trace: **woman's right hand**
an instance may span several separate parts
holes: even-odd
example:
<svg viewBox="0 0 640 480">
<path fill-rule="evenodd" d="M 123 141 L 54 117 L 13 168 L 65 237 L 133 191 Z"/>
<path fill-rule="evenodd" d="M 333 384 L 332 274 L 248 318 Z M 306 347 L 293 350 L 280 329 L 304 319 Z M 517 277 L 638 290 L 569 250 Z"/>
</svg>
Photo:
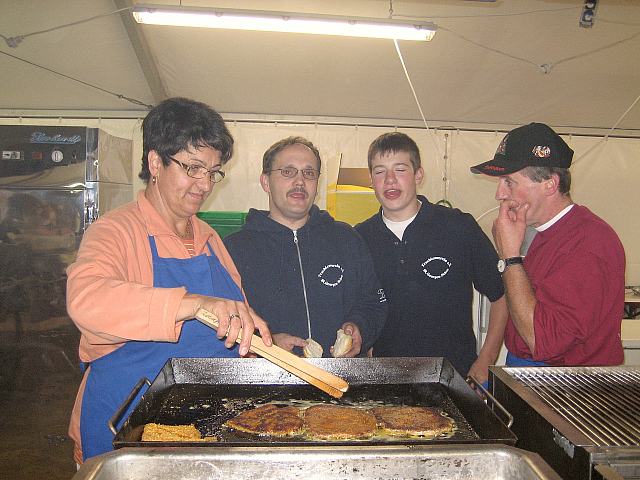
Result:
<svg viewBox="0 0 640 480">
<path fill-rule="evenodd" d="M 243 301 L 237 301 L 221 298 L 190 294 L 186 294 L 180 305 L 175 322 L 178 322 L 194 318 L 198 310 L 202 308 L 214 314 L 218 319 L 217 337 L 221 339 L 226 337 L 225 344 L 227 348 L 232 348 L 241 330 L 251 334 L 242 336 L 239 352 L 241 356 L 247 355 L 251 344 L 251 336 L 257 328 L 266 346 L 272 346 L 272 337 L 266 321 L 261 318 L 252 308 L 247 306 Z"/>
</svg>

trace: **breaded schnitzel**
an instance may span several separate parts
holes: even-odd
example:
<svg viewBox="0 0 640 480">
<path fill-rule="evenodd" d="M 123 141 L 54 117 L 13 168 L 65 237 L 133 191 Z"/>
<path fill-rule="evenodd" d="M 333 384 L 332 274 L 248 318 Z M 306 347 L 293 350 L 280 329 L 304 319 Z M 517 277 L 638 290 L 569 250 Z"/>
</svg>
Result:
<svg viewBox="0 0 640 480">
<path fill-rule="evenodd" d="M 216 437 L 206 437 L 203 439 L 201 434 L 193 424 L 187 425 L 166 425 L 153 423 L 149 423 L 144 426 L 141 441 L 145 441 L 170 442 L 174 441 L 178 442 L 199 441 L 216 441 Z"/>
<path fill-rule="evenodd" d="M 362 409 L 329 405 L 315 405 L 306 409 L 304 413 L 304 421 L 306 433 L 309 437 L 321 439 L 351 439 L 368 438 L 372 436 L 376 433 L 376 420 L 370 411 Z"/>
<path fill-rule="evenodd" d="M 378 426 L 383 429 L 385 434 L 392 435 L 414 435 L 434 437 L 443 434 L 452 432 L 455 425 L 452 419 L 443 415 L 439 410 L 428 407 L 390 406 L 388 407 L 377 407 L 372 410 L 377 422 Z"/>
<path fill-rule="evenodd" d="M 299 408 L 291 406 L 285 406 L 281 407 L 271 404 L 267 404 L 251 410 L 244 411 L 237 416 L 227 421 L 224 425 L 236 430 L 266 436 L 292 436 L 302 433 L 303 421 L 301 417 Z"/>
</svg>

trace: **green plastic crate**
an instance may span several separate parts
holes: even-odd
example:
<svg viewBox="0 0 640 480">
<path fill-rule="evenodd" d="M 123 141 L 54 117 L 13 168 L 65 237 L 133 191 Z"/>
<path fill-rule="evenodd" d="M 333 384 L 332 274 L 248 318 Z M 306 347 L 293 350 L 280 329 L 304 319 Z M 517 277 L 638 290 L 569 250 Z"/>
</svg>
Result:
<svg viewBox="0 0 640 480">
<path fill-rule="evenodd" d="M 223 238 L 228 235 L 237 231 L 244 225 L 247 214 L 247 212 L 215 211 L 205 211 L 196 213 L 199 218 L 208 224 Z"/>
</svg>

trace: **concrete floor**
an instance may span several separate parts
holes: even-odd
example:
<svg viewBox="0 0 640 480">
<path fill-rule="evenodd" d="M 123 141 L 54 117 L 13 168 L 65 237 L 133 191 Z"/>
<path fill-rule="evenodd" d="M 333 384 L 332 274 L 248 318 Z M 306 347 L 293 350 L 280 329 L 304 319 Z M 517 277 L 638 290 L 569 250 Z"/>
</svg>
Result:
<svg viewBox="0 0 640 480">
<path fill-rule="evenodd" d="M 69 417 L 81 377 L 77 360 L 77 349 L 79 334 L 68 320 L 61 328 L 54 328 L 45 332 L 23 332 L 17 339 L 14 331 L 0 330 L 0 406 L 2 413 L 0 417 L 0 469 L 3 478 L 18 480 L 46 479 L 53 480 L 70 479 L 77 470 L 72 456 L 73 443 L 67 436 Z"/>
</svg>

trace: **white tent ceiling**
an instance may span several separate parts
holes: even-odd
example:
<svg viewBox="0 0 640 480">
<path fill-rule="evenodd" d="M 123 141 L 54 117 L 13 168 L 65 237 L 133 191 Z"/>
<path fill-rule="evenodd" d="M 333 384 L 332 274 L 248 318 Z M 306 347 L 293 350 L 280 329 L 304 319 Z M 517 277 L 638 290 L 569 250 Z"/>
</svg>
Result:
<svg viewBox="0 0 640 480">
<path fill-rule="evenodd" d="M 1 0 L 0 5 L 0 34 L 6 38 L 26 36 L 14 49 L 0 37 L 0 116 L 60 115 L 143 116 L 146 108 L 116 95 L 153 105 L 167 96 L 187 96 L 206 102 L 230 118 L 268 119 L 295 118 L 321 122 L 330 119 L 347 123 L 383 123 L 413 126 L 421 124 L 419 112 L 392 41 L 306 35 L 143 26 L 131 22 L 130 12 L 107 14 L 136 3 L 129 0 Z M 543 120 L 565 132 L 603 134 L 623 116 L 614 134 L 640 136 L 640 102 L 625 115 L 640 93 L 640 2 L 633 0 L 600 0 L 593 28 L 579 28 L 579 18 L 584 0 L 534 0 L 485 2 L 465 0 L 394 0 L 394 17 L 411 16 L 435 22 L 440 27 L 432 43 L 398 42 L 427 121 L 433 126 L 453 125 L 491 129 Z M 389 13 L 389 0 L 183 0 L 184 5 L 340 14 L 386 18 Z M 102 14 L 107 15 L 63 28 L 55 28 Z M 550 73 L 543 73 L 542 64 L 551 65 Z M 152 2 L 176 5 L 180 0 Z M 29 34 L 50 29 L 47 33 Z"/>
</svg>

